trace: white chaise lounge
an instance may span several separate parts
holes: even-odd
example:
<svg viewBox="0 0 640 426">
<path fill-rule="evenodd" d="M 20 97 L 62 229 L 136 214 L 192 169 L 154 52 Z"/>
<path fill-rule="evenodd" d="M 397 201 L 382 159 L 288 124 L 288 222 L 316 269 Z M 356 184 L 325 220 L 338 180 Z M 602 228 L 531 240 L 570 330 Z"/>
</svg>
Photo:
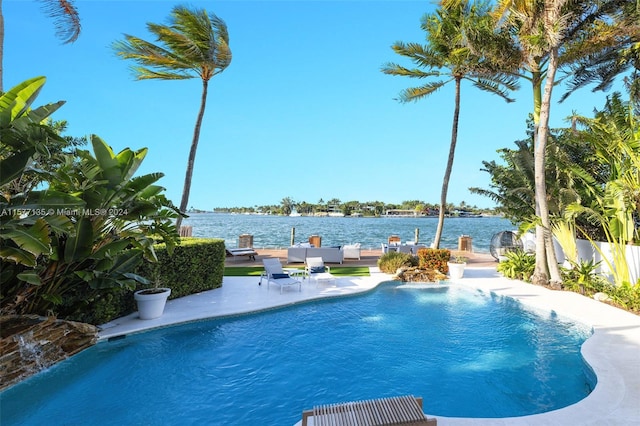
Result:
<svg viewBox="0 0 640 426">
<path fill-rule="evenodd" d="M 255 256 L 259 254 L 253 249 L 251 248 L 226 248 L 226 256 L 228 257 L 232 256 L 233 257 L 248 257 L 249 260 L 255 260 Z"/>
<path fill-rule="evenodd" d="M 282 266 L 279 259 L 266 258 L 268 259 L 263 259 L 263 263 L 265 270 L 260 279 L 259 285 L 261 285 L 263 278 L 267 278 L 267 288 L 268 290 L 271 283 L 275 284 L 280 286 L 280 292 L 281 294 L 284 286 L 298 286 L 301 292 L 301 282 L 291 277 L 283 271 Z"/>
<path fill-rule="evenodd" d="M 308 257 L 305 262 L 306 264 L 305 269 L 310 281 L 315 280 L 317 285 L 321 281 L 325 281 L 335 283 L 336 277 L 330 273 L 330 267 L 325 265 L 323 261 L 322 257 Z"/>
</svg>

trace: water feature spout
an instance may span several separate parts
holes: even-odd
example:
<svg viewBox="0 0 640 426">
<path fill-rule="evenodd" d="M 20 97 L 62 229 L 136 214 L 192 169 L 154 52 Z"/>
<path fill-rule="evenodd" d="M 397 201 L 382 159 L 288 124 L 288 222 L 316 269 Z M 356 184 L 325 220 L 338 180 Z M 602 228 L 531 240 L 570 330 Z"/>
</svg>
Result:
<svg viewBox="0 0 640 426">
<path fill-rule="evenodd" d="M 38 342 L 34 339 L 32 330 L 28 332 L 14 337 L 18 344 L 19 355 L 26 368 L 24 373 L 31 374 L 36 373 L 42 370 L 48 366 L 46 361 L 43 356 L 42 345 L 50 342 Z"/>
<path fill-rule="evenodd" d="M 25 316 L 0 316 L 0 333 L 3 355 L 0 359 L 0 390 L 4 389 L 63 360 L 96 342 L 97 328 L 93 325 L 42 317 L 34 315 Z"/>
</svg>

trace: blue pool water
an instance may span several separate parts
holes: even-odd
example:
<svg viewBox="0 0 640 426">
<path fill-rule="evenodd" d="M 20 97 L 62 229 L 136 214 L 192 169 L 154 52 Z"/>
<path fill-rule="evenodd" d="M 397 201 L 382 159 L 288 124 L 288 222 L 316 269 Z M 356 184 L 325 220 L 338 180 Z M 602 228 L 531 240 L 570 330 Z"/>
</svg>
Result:
<svg viewBox="0 0 640 426">
<path fill-rule="evenodd" d="M 206 321 L 157 330 L 98 345 L 0 394 L 1 425 L 81 424 L 110 425 L 137 424 L 293 425 L 300 419 L 302 411 L 319 404 L 409 394 L 424 397 L 427 414 L 462 417 L 505 417 L 540 413 L 573 404 L 588 395 L 596 382 L 578 350 L 590 332 L 584 327 L 550 314 L 530 311 L 514 300 L 454 286 L 434 287 L 423 289 L 398 287 L 397 283 L 386 283 L 368 294 L 299 305 L 255 314 Z"/>
</svg>

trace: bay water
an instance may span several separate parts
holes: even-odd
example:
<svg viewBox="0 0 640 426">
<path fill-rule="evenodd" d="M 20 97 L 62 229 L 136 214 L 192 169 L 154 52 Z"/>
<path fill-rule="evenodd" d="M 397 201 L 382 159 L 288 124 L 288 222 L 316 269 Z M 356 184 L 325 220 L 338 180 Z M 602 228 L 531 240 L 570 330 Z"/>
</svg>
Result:
<svg viewBox="0 0 640 426">
<path fill-rule="evenodd" d="M 192 226 L 193 237 L 219 238 L 224 239 L 227 247 L 238 247 L 240 235 L 245 234 L 253 235 L 253 248 L 285 248 L 290 246 L 293 238 L 294 243 L 308 242 L 310 236 L 316 235 L 321 237 L 321 246 L 326 247 L 357 243 L 364 249 L 381 249 L 381 243 L 386 243 L 390 235 L 398 235 L 402 241 L 414 241 L 417 231 L 419 243 L 429 245 L 433 242 L 437 225 L 437 218 L 431 217 L 317 217 L 303 216 L 297 217 L 265 215 L 208 213 L 193 213 L 182 222 L 183 226 Z M 463 235 L 471 237 L 474 252 L 489 253 L 491 237 L 499 232 L 516 228 L 509 220 L 499 217 L 451 217 L 445 219 L 440 248 L 457 249 L 459 237 Z"/>
</svg>

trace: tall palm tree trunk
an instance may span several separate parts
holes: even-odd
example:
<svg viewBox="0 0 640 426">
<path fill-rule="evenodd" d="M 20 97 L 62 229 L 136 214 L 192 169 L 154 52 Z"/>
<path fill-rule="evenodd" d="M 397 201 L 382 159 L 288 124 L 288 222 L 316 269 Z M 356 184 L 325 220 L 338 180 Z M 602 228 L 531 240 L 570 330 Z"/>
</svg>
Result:
<svg viewBox="0 0 640 426">
<path fill-rule="evenodd" d="M 532 283 L 540 285 L 547 285 L 550 281 L 552 285 L 561 283 L 561 278 L 553 244 L 548 208 L 545 175 L 545 163 L 546 143 L 549 132 L 548 126 L 551 102 L 551 96 L 558 64 L 558 48 L 553 48 L 550 53 L 545 86 L 540 111 L 540 120 L 535 133 L 536 137 L 535 152 L 535 189 L 536 211 L 539 215 L 541 221 L 536 227 L 536 263 Z"/>
<path fill-rule="evenodd" d="M 540 112 L 542 100 L 542 74 L 536 65 L 535 69 L 530 70 L 532 75 L 531 80 L 533 91 L 533 97 L 534 111 L 533 115 L 534 125 L 537 126 L 539 125 L 540 117 Z"/>
<path fill-rule="evenodd" d="M 203 79 L 203 88 L 201 98 L 201 103 L 198 115 L 196 120 L 192 142 L 188 159 L 188 162 L 186 170 L 182 197 L 179 209 L 183 214 L 187 211 L 193 172 L 196 155 L 203 118 L 205 110 L 208 90 L 208 80 Z M 179 230 L 183 218 L 179 216 L 176 221 L 176 226 Z"/>
<path fill-rule="evenodd" d="M 456 76 L 455 81 L 455 104 L 452 129 L 451 141 L 447 164 L 443 180 L 440 203 L 440 208 L 437 227 L 434 242 L 434 248 L 439 248 L 441 237 L 443 232 L 445 209 L 446 209 L 448 188 L 453 165 L 455 152 L 457 141 L 458 126 L 460 106 L 460 94 L 461 78 Z"/>
</svg>

